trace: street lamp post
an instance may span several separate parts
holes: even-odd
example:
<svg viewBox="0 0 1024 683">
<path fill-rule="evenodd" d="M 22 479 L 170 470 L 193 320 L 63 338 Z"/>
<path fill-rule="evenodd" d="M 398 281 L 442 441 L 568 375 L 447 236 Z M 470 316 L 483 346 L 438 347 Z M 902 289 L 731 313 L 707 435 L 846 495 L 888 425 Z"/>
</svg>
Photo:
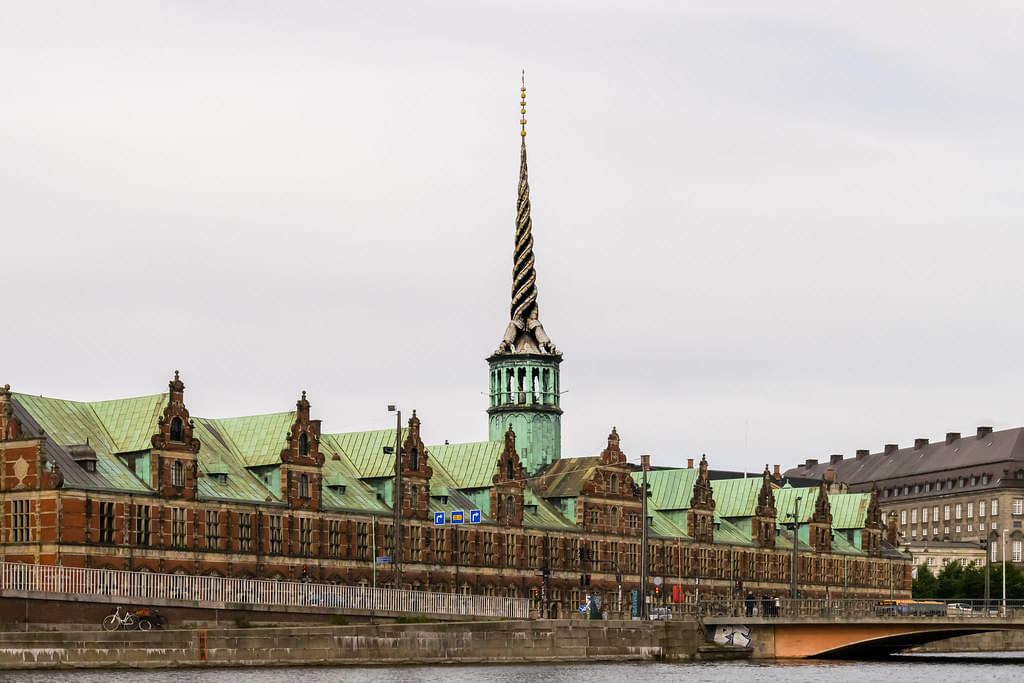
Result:
<svg viewBox="0 0 1024 683">
<path fill-rule="evenodd" d="M 987 615 L 990 605 L 990 577 L 991 551 L 990 549 L 991 543 L 989 539 L 981 539 L 979 544 L 985 553 L 985 572 L 984 595 L 984 609 Z"/>
<path fill-rule="evenodd" d="M 647 540 L 648 536 L 647 527 L 647 500 L 648 494 L 647 475 L 650 459 L 650 455 L 641 455 L 642 477 L 642 521 L 641 566 L 640 609 L 639 614 L 641 621 L 645 620 L 647 615 L 646 601 L 647 597 L 648 562 L 647 555 Z"/>
<path fill-rule="evenodd" d="M 1005 563 L 1006 545 L 1007 529 L 1002 529 L 1002 544 L 1001 551 L 1002 559 L 1001 557 L 1002 565 L 1002 615 L 1006 616 L 1006 561 Z"/>
<path fill-rule="evenodd" d="M 791 570 L 791 599 L 796 600 L 798 593 L 797 583 L 798 565 L 798 539 L 799 517 L 799 503 L 803 497 L 796 497 L 794 501 L 794 511 L 790 515 L 793 519 L 793 532 L 792 547 Z"/>
<path fill-rule="evenodd" d="M 401 588 L 401 507 L 402 491 L 401 450 L 401 411 L 394 405 L 388 405 L 388 412 L 396 412 L 395 457 L 394 471 L 395 475 L 393 490 L 393 510 L 394 514 L 393 529 L 393 554 L 392 561 L 395 588 Z"/>
</svg>

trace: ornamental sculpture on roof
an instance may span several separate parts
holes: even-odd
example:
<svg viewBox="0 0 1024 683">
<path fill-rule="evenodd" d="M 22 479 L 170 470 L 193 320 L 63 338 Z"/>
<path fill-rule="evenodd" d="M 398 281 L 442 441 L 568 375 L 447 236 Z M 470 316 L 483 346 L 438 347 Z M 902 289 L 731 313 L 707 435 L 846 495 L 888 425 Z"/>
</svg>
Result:
<svg viewBox="0 0 1024 683">
<path fill-rule="evenodd" d="M 549 338 L 540 322 L 537 295 L 535 261 L 533 251 L 532 224 L 528 179 L 525 135 L 526 91 L 524 77 L 521 93 L 521 139 L 521 163 L 516 218 L 516 232 L 511 309 L 511 318 L 503 338 L 495 354 L 530 353 L 557 356 L 561 355 Z"/>
</svg>

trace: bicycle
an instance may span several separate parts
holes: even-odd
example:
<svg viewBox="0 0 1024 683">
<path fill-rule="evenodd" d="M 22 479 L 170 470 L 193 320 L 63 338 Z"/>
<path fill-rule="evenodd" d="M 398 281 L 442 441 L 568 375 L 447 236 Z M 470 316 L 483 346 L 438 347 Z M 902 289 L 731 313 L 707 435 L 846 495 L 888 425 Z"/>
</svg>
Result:
<svg viewBox="0 0 1024 683">
<path fill-rule="evenodd" d="M 126 629 L 132 629 L 137 627 L 136 615 L 126 609 L 124 616 L 121 616 L 121 607 L 117 607 L 114 611 L 107 615 L 102 621 L 102 626 L 104 630 L 109 631 L 117 630 L 121 628 Z"/>
</svg>

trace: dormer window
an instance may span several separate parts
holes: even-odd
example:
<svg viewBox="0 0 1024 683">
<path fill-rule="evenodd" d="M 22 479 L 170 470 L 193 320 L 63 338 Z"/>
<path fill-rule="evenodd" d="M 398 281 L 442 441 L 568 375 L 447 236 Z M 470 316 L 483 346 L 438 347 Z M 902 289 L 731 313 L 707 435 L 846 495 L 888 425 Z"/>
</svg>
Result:
<svg viewBox="0 0 1024 683">
<path fill-rule="evenodd" d="M 299 482 L 299 494 L 300 498 L 307 499 L 310 497 L 309 486 L 309 479 L 308 474 L 303 473 L 300 477 Z"/>
<path fill-rule="evenodd" d="M 300 456 L 309 456 L 309 439 L 308 434 L 304 433 L 300 435 L 299 440 L 298 452 Z"/>
<path fill-rule="evenodd" d="M 172 481 L 172 486 L 180 488 L 184 486 L 184 467 L 182 462 L 177 460 L 172 463 L 171 469 Z"/>
<path fill-rule="evenodd" d="M 514 464 L 511 460 L 507 460 L 507 480 L 514 480 L 515 478 Z"/>
<path fill-rule="evenodd" d="M 172 418 L 170 425 L 170 432 L 169 437 L 171 441 L 180 443 L 184 441 L 184 435 L 183 422 L 181 418 L 176 416 Z"/>
<path fill-rule="evenodd" d="M 411 470 L 418 470 L 418 449 L 414 447 L 410 451 L 410 456 L 409 461 Z"/>
</svg>

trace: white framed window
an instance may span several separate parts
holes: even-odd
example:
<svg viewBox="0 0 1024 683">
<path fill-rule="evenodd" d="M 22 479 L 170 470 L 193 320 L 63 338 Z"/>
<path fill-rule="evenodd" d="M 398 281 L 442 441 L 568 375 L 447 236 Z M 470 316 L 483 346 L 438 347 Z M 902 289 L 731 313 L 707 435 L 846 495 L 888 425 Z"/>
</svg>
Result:
<svg viewBox="0 0 1024 683">
<path fill-rule="evenodd" d="M 960 525 L 956 525 L 955 528 L 955 532 L 956 534 L 960 534 L 961 532 L 961 527 Z"/>
<path fill-rule="evenodd" d="M 932 567 L 936 565 L 935 557 L 928 557 L 926 561 L 927 566 Z"/>
<path fill-rule="evenodd" d="M 991 502 L 990 512 L 993 517 L 997 516 L 999 510 L 998 499 L 994 498 Z"/>
<path fill-rule="evenodd" d="M 925 507 L 921 509 L 921 520 L 923 524 L 927 524 L 929 520 L 928 517 L 928 509 L 929 508 Z"/>
<path fill-rule="evenodd" d="M 974 516 L 974 505 L 972 502 L 968 502 L 970 503 L 967 503 L 967 518 L 971 520 Z"/>
<path fill-rule="evenodd" d="M 980 500 L 978 506 L 978 516 L 982 518 L 986 516 L 986 500 Z"/>
<path fill-rule="evenodd" d="M 917 524 L 918 520 L 918 510 L 915 508 L 911 510 L 911 523 L 913 524 Z"/>
<path fill-rule="evenodd" d="M 944 508 L 944 521 L 949 521 L 950 519 L 950 505 L 945 505 Z"/>
<path fill-rule="evenodd" d="M 998 546 L 996 543 L 992 543 L 990 549 L 990 558 L 993 563 L 998 560 L 997 554 Z"/>
<path fill-rule="evenodd" d="M 1021 562 L 1022 558 L 1022 541 L 1016 540 L 1012 542 L 1012 562 Z"/>
<path fill-rule="evenodd" d="M 911 537 L 914 539 L 918 538 L 917 537 L 917 530 L 916 528 L 912 528 L 911 533 Z"/>
<path fill-rule="evenodd" d="M 1012 510 L 1012 514 L 1017 515 L 1024 514 L 1024 499 L 1020 498 L 1014 498 L 1012 502 L 1013 507 Z"/>
<path fill-rule="evenodd" d="M 938 536 L 939 532 L 939 528 L 937 527 L 933 527 L 933 536 Z"/>
<path fill-rule="evenodd" d="M 967 567 L 968 563 L 968 562 L 967 558 L 960 558 L 959 563 L 961 567 Z"/>
<path fill-rule="evenodd" d="M 972 533 L 973 531 L 973 524 L 969 522 L 967 525 L 967 531 L 968 533 Z"/>
<path fill-rule="evenodd" d="M 955 519 L 959 520 L 962 519 L 962 504 L 957 503 L 955 506 Z"/>
<path fill-rule="evenodd" d="M 949 535 L 950 531 L 950 527 L 947 525 L 948 526 L 944 526 L 944 533 L 945 535 Z"/>
<path fill-rule="evenodd" d="M 932 517 L 933 521 L 937 522 L 940 519 L 939 514 L 939 507 L 937 506 L 933 506 L 932 511 Z"/>
<path fill-rule="evenodd" d="M 907 523 L 907 512 L 905 509 L 900 512 L 901 525 L 906 525 Z"/>
<path fill-rule="evenodd" d="M 985 531 L 985 524 L 986 523 L 982 522 L 978 524 L 979 528 L 979 531 Z"/>
</svg>

